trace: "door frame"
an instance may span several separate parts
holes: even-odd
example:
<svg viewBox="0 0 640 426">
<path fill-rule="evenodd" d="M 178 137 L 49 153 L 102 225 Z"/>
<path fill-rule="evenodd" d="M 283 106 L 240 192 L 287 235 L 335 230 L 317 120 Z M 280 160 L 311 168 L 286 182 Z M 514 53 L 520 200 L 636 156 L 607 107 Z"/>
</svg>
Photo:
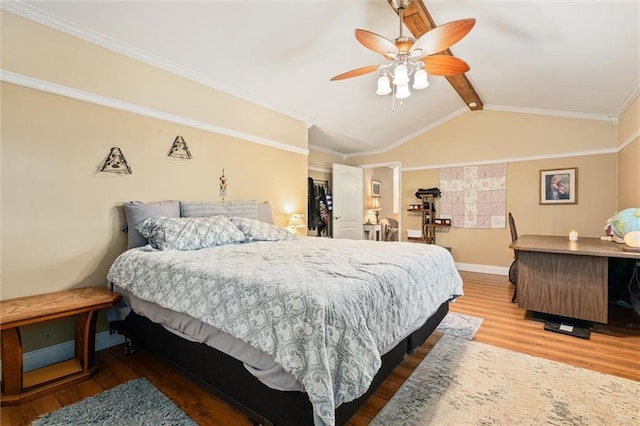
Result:
<svg viewBox="0 0 640 426">
<path fill-rule="evenodd" d="M 401 161 L 391 161 L 389 162 L 375 163 L 358 165 L 357 167 L 364 169 L 369 169 L 385 167 L 389 167 L 397 170 L 398 178 L 398 186 L 397 190 L 398 204 L 398 231 L 399 241 L 402 241 L 402 177 L 402 172 Z M 394 190 L 395 193 L 395 187 Z"/>
</svg>

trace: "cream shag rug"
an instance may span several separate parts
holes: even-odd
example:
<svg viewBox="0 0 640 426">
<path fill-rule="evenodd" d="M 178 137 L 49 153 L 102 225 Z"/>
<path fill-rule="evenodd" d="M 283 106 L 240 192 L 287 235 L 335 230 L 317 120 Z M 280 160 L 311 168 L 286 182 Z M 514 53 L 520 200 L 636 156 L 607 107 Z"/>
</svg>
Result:
<svg viewBox="0 0 640 426">
<path fill-rule="evenodd" d="M 598 425 L 640 425 L 640 382 L 634 381 L 579 368 L 448 335 L 444 335 L 370 425 L 421 425 L 426 426 L 463 425 Z"/>
</svg>

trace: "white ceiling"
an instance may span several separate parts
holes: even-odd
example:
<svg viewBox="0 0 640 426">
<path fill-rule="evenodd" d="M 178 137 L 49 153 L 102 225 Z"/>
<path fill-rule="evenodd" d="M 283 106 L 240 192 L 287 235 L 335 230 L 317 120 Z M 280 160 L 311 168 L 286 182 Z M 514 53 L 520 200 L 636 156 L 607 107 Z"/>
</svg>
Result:
<svg viewBox="0 0 640 426">
<path fill-rule="evenodd" d="M 305 120 L 310 126 L 309 145 L 345 154 L 379 151 L 399 143 L 466 109 L 463 102 L 444 77 L 430 77 L 431 86 L 411 96 L 392 112 L 392 98 L 375 95 L 377 72 L 335 83 L 328 80 L 335 75 L 355 68 L 384 62 L 383 58 L 360 45 L 354 37 L 354 29 L 362 28 L 392 39 L 398 36 L 399 19 L 386 0 L 352 1 L 159 1 L 123 2 L 109 1 L 27 2 L 31 6 L 47 13 L 45 20 L 64 19 L 63 27 L 78 25 L 89 38 L 99 35 L 110 38 L 109 43 L 144 59 L 164 64 L 182 74 L 260 104 Z M 640 10 L 638 1 L 566 1 L 424 1 L 437 25 L 461 18 L 475 18 L 477 22 L 473 30 L 451 49 L 454 55 L 468 62 L 472 69 L 466 74 L 488 109 L 503 109 L 603 119 L 616 116 L 638 89 L 640 74 Z"/>
</svg>

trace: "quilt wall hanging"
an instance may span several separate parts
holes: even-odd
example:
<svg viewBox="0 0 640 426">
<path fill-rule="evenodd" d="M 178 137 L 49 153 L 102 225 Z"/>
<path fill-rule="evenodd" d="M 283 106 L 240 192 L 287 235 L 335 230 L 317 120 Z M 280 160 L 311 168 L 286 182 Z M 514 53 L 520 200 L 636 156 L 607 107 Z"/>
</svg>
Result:
<svg viewBox="0 0 640 426">
<path fill-rule="evenodd" d="M 439 171 L 440 187 L 442 194 L 440 202 L 440 217 L 451 216 L 451 226 L 461 228 L 506 228 L 506 183 L 507 163 L 486 165 L 442 168 Z"/>
</svg>

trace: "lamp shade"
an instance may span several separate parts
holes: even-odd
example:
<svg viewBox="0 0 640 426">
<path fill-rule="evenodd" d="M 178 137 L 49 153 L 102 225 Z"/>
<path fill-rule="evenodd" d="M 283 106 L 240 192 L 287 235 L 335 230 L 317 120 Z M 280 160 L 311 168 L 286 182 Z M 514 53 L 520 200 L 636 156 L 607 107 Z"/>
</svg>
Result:
<svg viewBox="0 0 640 426">
<path fill-rule="evenodd" d="M 373 197 L 371 200 L 371 206 L 370 210 L 380 210 L 380 206 L 379 199 L 378 197 Z"/>
<path fill-rule="evenodd" d="M 424 69 L 421 69 L 417 70 L 414 76 L 414 82 L 412 87 L 415 89 L 420 90 L 425 88 L 429 86 L 429 84 L 426 71 Z"/>
<path fill-rule="evenodd" d="M 288 228 L 289 227 L 296 227 L 296 228 L 305 226 L 304 221 L 304 214 L 295 213 L 291 214 L 287 223 Z"/>
<path fill-rule="evenodd" d="M 408 70 L 405 64 L 401 63 L 395 67 L 394 74 L 394 78 L 393 82 L 395 86 L 407 85 L 409 82 Z"/>
<path fill-rule="evenodd" d="M 409 90 L 408 84 L 405 84 L 397 86 L 395 97 L 398 99 L 403 99 L 408 98 L 411 94 Z"/>
<path fill-rule="evenodd" d="M 377 84 L 377 89 L 376 94 L 383 96 L 386 95 L 390 94 L 392 90 L 391 88 L 390 81 L 389 77 L 385 74 L 383 74 L 383 75 L 379 77 Z"/>
</svg>

